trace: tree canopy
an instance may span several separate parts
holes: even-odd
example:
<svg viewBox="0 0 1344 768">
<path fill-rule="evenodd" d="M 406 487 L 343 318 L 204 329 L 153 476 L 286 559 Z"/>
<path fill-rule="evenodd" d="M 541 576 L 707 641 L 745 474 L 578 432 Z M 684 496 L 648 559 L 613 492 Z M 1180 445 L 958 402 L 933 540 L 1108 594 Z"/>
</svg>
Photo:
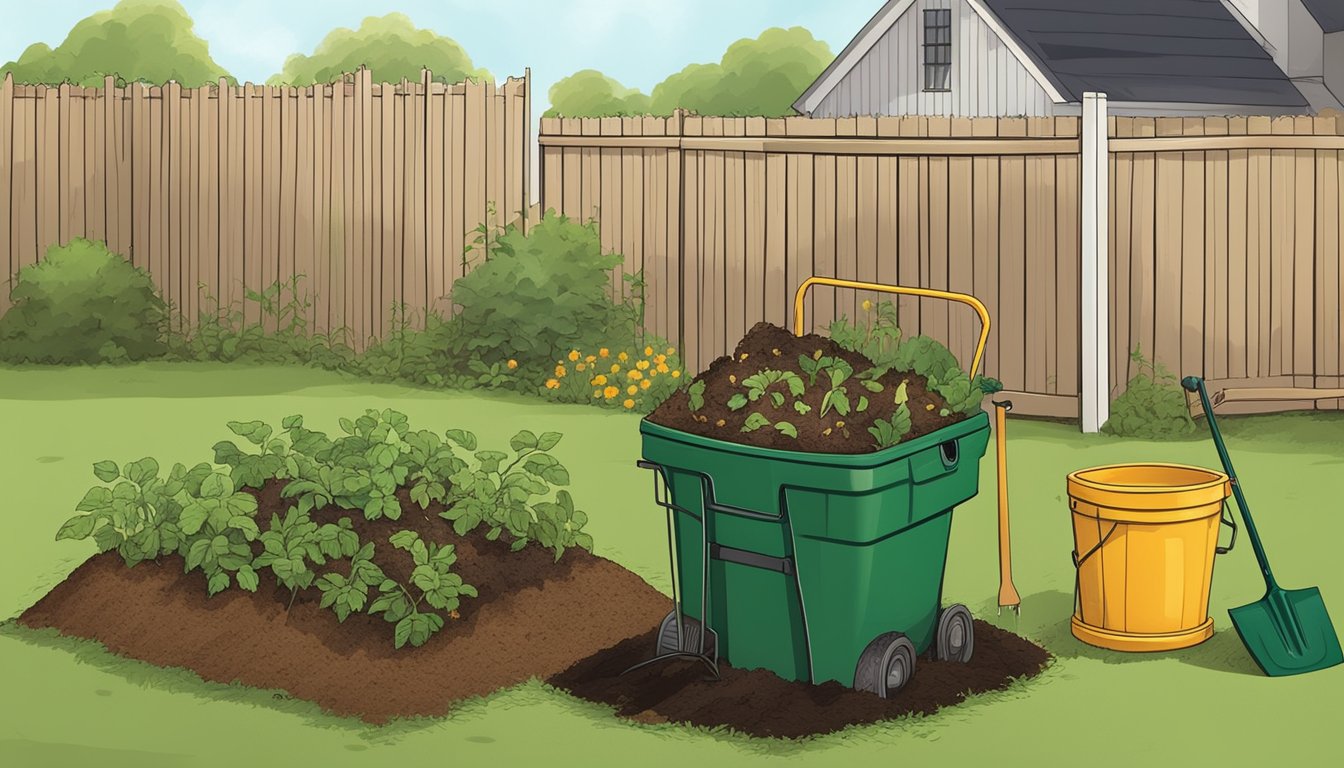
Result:
<svg viewBox="0 0 1344 768">
<path fill-rule="evenodd" d="M 390 13 L 385 16 L 365 18 L 358 29 L 337 28 L 328 33 L 311 55 L 295 54 L 288 57 L 281 72 L 268 80 L 269 84 L 308 85 L 333 81 L 343 74 L 367 65 L 376 81 L 395 82 L 405 79 L 419 81 L 422 68 L 428 68 L 436 82 L 457 83 L 467 78 L 491 79 L 487 70 L 476 68 L 463 47 L 453 40 L 427 29 L 416 28 L 409 17 L 400 13 Z"/>
<path fill-rule="evenodd" d="M 815 39 L 809 31 L 800 26 L 787 29 L 770 28 L 754 39 L 743 39 L 731 44 L 718 64 L 692 64 L 670 76 L 654 88 L 651 97 L 651 109 L 654 114 L 667 115 L 680 107 L 704 115 L 762 116 L 773 117 L 793 114 L 792 104 L 832 61 L 833 56 L 828 44 Z"/>
<path fill-rule="evenodd" d="M 650 97 L 636 89 L 626 88 L 615 80 L 593 69 L 585 69 L 558 81 L 549 90 L 550 108 L 544 116 L 585 117 L 639 115 L 648 114 L 650 110 Z"/>
<path fill-rule="evenodd" d="M 209 55 L 208 44 L 194 33 L 192 20 L 177 0 L 121 0 L 110 10 L 96 13 L 78 22 L 55 49 L 41 42 L 29 46 L 18 59 L 0 67 L 0 78 L 8 71 L 18 83 L 51 84 L 68 81 L 80 85 L 100 85 L 108 74 L 127 81 L 143 81 L 159 84 L 174 80 L 188 87 L 196 87 L 230 75 Z"/>
</svg>

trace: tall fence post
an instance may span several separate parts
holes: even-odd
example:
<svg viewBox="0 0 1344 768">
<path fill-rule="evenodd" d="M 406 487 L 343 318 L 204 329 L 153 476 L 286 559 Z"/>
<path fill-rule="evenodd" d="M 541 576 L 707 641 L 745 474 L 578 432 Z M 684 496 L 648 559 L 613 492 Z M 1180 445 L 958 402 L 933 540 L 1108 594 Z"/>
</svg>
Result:
<svg viewBox="0 0 1344 768">
<path fill-rule="evenodd" d="M 1086 92 L 1083 99 L 1083 117 L 1081 173 L 1081 316 L 1081 426 L 1084 433 L 1096 433 L 1109 417 L 1109 276 L 1108 232 L 1109 200 L 1109 174 L 1107 98 L 1105 93 Z"/>
</svg>

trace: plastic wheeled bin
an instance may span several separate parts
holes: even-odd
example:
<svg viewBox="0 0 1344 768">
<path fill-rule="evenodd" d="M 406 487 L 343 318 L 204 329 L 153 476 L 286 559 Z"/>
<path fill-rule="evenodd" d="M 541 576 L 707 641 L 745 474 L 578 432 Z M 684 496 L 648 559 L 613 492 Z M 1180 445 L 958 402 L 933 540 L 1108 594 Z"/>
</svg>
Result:
<svg viewBox="0 0 1344 768">
<path fill-rule="evenodd" d="M 839 683 L 883 696 L 894 694 L 913 676 L 916 657 L 933 648 L 940 659 L 967 661 L 973 649 L 971 616 L 963 605 L 940 609 L 952 510 L 978 493 L 979 463 L 987 448 L 990 420 L 982 412 L 919 438 L 868 454 L 822 454 L 758 448 L 695 435 L 642 421 L 642 467 L 655 470 L 655 498 L 667 511 L 675 606 L 659 630 L 654 661 L 673 656 L 701 657 L 716 674 L 720 657 L 739 668 L 765 668 L 788 680 Z M 982 332 L 970 373 L 974 375 L 990 325 L 981 302 L 962 294 L 811 277 L 800 287 L 795 304 L 795 333 L 802 335 L 801 297 L 810 285 L 819 284 L 940 297 L 971 304 L 981 315 Z"/>
</svg>

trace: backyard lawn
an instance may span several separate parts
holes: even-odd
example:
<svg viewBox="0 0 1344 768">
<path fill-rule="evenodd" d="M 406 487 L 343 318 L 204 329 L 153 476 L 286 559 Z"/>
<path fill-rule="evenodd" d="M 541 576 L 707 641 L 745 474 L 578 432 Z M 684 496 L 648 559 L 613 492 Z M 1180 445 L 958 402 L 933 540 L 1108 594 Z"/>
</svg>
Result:
<svg viewBox="0 0 1344 768">
<path fill-rule="evenodd" d="M 195 675 L 113 657 L 96 644 L 0 624 L 0 762 L 17 766 L 478 765 L 621 765 L 637 759 L 641 765 L 753 765 L 785 757 L 815 765 L 970 764 L 1057 765 L 1086 756 L 1089 765 L 1321 763 L 1344 748 L 1338 713 L 1344 710 L 1344 666 L 1301 677 L 1267 679 L 1258 672 L 1232 629 L 1225 610 L 1261 597 L 1261 578 L 1245 540 L 1217 563 L 1211 601 L 1218 634 L 1196 649 L 1141 657 L 1105 652 L 1078 643 L 1068 632 L 1073 582 L 1064 476 L 1075 468 L 1130 461 L 1172 461 L 1217 467 L 1217 457 L 1203 427 L 1189 440 L 1163 443 L 1080 435 L 1072 425 L 1013 419 L 1009 427 L 1015 581 L 1023 597 L 1022 616 L 996 615 L 997 573 L 992 451 L 982 464 L 981 494 L 955 514 L 944 601 L 966 603 L 976 615 L 1041 643 L 1059 658 L 1041 677 L 934 715 L 860 728 L 800 743 L 755 740 L 672 725 L 646 726 L 617 721 L 606 710 L 533 682 L 464 705 L 449 718 L 402 722 L 379 728 L 334 717 L 277 693 L 201 682 Z M 571 469 L 575 499 L 590 515 L 596 553 L 623 564 L 666 593 L 668 586 L 663 513 L 652 504 L 652 478 L 634 465 L 639 453 L 638 417 L 584 406 L 559 406 L 513 396 L 431 392 L 306 369 L 204 364 L 143 364 L 120 368 L 0 369 L 0 421 L 4 426 L 0 482 L 8 493 L 0 549 L 0 620 L 16 617 L 95 551 L 92 542 L 56 542 L 53 535 L 93 480 L 92 462 L 153 456 L 166 463 L 208 461 L 213 443 L 230 437 L 225 421 L 259 419 L 272 423 L 297 412 L 314 428 L 334 431 L 337 418 L 387 406 L 407 414 L 414 425 L 439 431 L 458 426 L 498 441 L 522 428 L 565 433 L 554 454 Z M 1287 588 L 1318 585 L 1338 627 L 1344 630 L 1344 572 L 1337 553 L 1344 529 L 1344 414 L 1228 418 L 1223 430 L 1280 581 Z"/>
</svg>

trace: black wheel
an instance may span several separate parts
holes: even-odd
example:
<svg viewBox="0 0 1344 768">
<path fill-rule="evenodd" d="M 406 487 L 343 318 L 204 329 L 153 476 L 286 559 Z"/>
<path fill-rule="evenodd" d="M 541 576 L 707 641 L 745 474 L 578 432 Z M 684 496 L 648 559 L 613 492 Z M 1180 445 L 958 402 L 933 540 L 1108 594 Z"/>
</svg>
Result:
<svg viewBox="0 0 1344 768">
<path fill-rule="evenodd" d="M 673 611 L 668 614 L 661 623 L 658 631 L 655 655 L 663 655 L 680 651 L 694 653 L 699 652 L 701 625 L 697 619 L 682 614 L 682 629 L 685 634 L 684 642 L 678 643 L 677 613 Z M 711 631 L 706 638 L 704 652 L 708 656 L 714 656 L 715 636 Z"/>
<path fill-rule="evenodd" d="M 970 612 L 964 605 L 954 604 L 943 610 L 940 614 L 935 639 L 936 657 L 938 661 L 970 662 L 974 648 L 973 624 Z"/>
<path fill-rule="evenodd" d="M 861 655 L 856 670 L 854 688 L 875 693 L 883 698 L 892 698 L 913 678 L 915 671 L 916 650 L 913 644 L 904 634 L 891 632 L 877 636 L 865 649 Z"/>
</svg>

